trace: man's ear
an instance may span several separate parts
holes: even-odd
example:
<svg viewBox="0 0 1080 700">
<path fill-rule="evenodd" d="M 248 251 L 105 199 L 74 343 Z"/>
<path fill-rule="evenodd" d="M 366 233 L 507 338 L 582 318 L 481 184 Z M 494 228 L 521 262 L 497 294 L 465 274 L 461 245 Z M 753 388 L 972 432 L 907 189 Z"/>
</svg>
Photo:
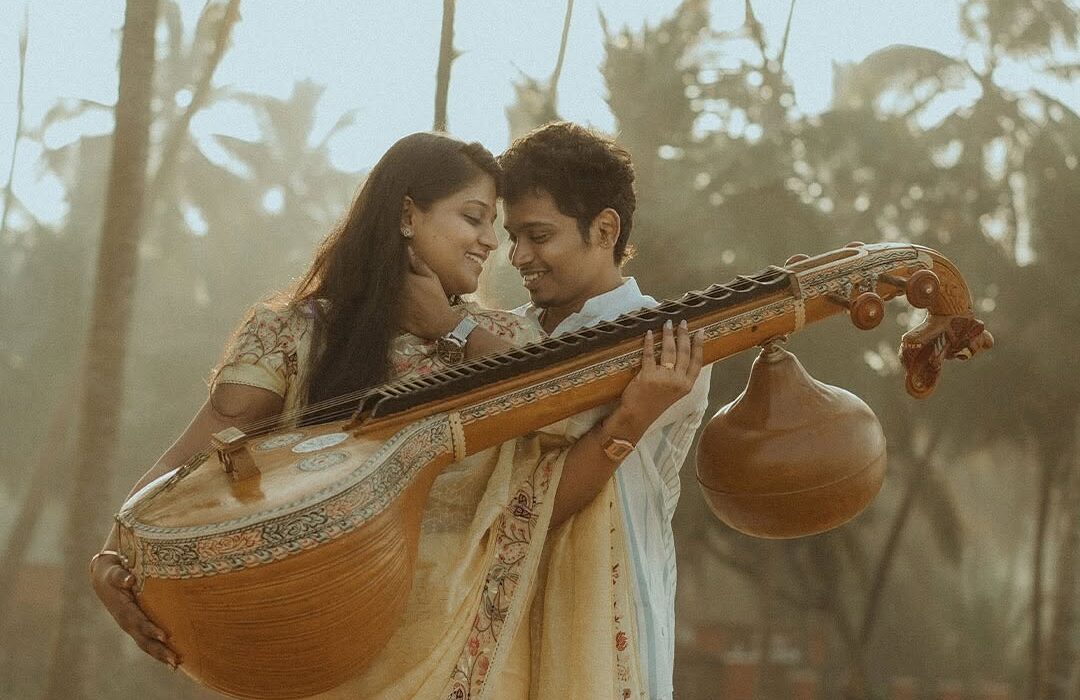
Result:
<svg viewBox="0 0 1080 700">
<path fill-rule="evenodd" d="M 619 214 L 613 209 L 609 207 L 601 211 L 593 220 L 593 227 L 596 243 L 604 248 L 613 248 L 618 240 L 621 229 L 621 220 Z"/>
</svg>

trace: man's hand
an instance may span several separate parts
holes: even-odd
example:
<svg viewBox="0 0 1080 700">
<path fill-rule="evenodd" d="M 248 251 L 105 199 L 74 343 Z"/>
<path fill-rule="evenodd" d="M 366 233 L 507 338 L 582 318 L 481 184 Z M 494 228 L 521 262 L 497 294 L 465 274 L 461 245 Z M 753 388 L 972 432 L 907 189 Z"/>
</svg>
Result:
<svg viewBox="0 0 1080 700">
<path fill-rule="evenodd" d="M 103 604 L 119 625 L 137 644 L 145 653 L 175 669 L 181 662 L 179 655 L 167 645 L 168 637 L 164 630 L 154 624 L 137 604 L 134 592 L 135 578 L 121 563 L 116 557 L 105 555 L 93 560 L 90 575 L 95 592 Z"/>
<path fill-rule="evenodd" d="M 406 277 L 400 323 L 401 329 L 420 337 L 431 340 L 439 338 L 454 329 L 461 319 L 461 314 L 451 307 L 439 278 L 416 254 L 410 246 L 408 250 L 409 256 L 409 270 Z"/>
<path fill-rule="evenodd" d="M 642 368 L 625 388 L 615 408 L 610 415 L 580 438 L 569 450 L 557 488 L 549 527 L 556 527 L 590 503 L 612 476 L 620 463 L 605 452 L 604 444 L 612 437 L 637 443 L 656 420 L 673 404 L 691 391 L 702 368 L 704 336 L 700 331 L 691 338 L 685 323 L 680 324 L 676 333 L 669 322 L 663 328 L 659 365 L 656 360 L 654 334 L 647 331 L 643 341 Z"/>
<path fill-rule="evenodd" d="M 641 369 L 623 391 L 618 405 L 604 426 L 616 437 L 637 441 L 654 421 L 670 406 L 690 392 L 702 370 L 704 335 L 699 331 L 691 338 L 684 320 L 675 331 L 669 320 L 663 327 L 659 362 L 655 356 L 654 332 L 648 331 L 644 337 Z M 618 434 L 620 430 L 626 431 L 624 435 Z"/>
</svg>

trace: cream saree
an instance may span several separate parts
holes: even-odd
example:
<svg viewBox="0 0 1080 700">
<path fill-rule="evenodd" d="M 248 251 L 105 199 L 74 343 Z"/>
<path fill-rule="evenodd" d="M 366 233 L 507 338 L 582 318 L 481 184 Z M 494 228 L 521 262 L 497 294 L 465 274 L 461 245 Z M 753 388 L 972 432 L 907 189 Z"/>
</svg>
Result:
<svg viewBox="0 0 1080 700">
<path fill-rule="evenodd" d="M 416 570 L 403 620 L 384 650 L 364 673 L 318 698 L 475 700 L 644 698 L 638 667 L 633 596 L 614 480 L 589 506 L 549 532 L 553 502 L 567 449 L 576 437 L 564 422 L 472 456 L 447 468 L 435 481 L 424 514 Z M 286 411 L 295 406 L 310 343 L 311 313 L 258 305 L 242 327 L 214 380 L 269 388 L 285 398 Z M 395 341 L 391 357 L 395 376 L 422 375 L 442 368 L 432 344 L 405 333 Z M 528 319 L 467 304 L 466 310 L 485 328 L 518 345 L 538 339 L 541 332 Z"/>
</svg>

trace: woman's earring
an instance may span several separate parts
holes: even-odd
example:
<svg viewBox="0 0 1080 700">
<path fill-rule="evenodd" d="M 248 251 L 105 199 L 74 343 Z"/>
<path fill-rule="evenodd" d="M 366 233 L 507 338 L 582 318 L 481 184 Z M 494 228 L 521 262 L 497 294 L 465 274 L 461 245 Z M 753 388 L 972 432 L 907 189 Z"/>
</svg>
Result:
<svg viewBox="0 0 1080 700">
<path fill-rule="evenodd" d="M 406 225 L 402 225 L 400 232 L 403 238 L 409 239 L 413 238 L 414 234 L 411 228 Z"/>
</svg>

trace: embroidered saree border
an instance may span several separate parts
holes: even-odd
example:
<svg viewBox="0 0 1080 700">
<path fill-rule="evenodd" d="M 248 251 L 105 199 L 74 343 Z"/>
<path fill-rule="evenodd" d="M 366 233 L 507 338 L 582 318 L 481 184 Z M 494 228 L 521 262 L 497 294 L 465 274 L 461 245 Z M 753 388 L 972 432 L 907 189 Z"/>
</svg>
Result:
<svg viewBox="0 0 1080 700">
<path fill-rule="evenodd" d="M 493 561 L 488 568 L 483 589 L 470 631 L 443 695 L 448 700 L 465 700 L 477 697 L 482 693 L 500 646 L 513 642 L 502 634 L 512 604 L 530 591 L 520 585 L 526 568 L 537 555 L 530 556 L 531 544 L 538 526 L 548 529 L 547 518 L 540 518 L 553 482 L 552 478 L 559 457 L 553 454 L 544 458 L 505 507 L 497 527 Z"/>
</svg>

